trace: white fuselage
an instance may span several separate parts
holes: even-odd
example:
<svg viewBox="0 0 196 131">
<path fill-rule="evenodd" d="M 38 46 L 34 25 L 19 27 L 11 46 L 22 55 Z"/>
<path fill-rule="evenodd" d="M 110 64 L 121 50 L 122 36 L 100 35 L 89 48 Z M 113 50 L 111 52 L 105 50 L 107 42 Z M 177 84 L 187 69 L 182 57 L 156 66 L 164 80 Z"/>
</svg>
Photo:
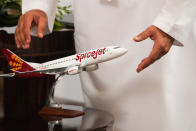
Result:
<svg viewBox="0 0 196 131">
<path fill-rule="evenodd" d="M 101 48 L 93 50 L 92 50 L 85 52 L 70 56 L 58 59 L 43 63 L 36 67 L 35 66 L 36 70 L 40 70 L 57 69 L 63 69 L 65 70 L 66 68 L 78 66 L 79 68 L 83 68 L 89 65 L 93 65 L 96 64 L 113 59 L 122 55 L 126 53 L 127 51 L 127 49 L 118 47 L 119 46 L 108 46 L 110 47 Z M 55 70 L 52 72 L 49 73 L 58 73 L 59 71 Z M 60 71 L 61 73 L 62 71 L 62 70 Z"/>
</svg>

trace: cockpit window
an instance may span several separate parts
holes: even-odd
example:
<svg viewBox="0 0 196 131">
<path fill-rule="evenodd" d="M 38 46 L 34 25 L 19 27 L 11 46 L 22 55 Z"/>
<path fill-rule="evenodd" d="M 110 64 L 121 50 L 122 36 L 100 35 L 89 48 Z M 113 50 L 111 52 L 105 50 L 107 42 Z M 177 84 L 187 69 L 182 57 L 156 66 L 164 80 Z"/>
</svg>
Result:
<svg viewBox="0 0 196 131">
<path fill-rule="evenodd" d="M 117 46 L 112 49 L 116 49 L 121 48 Z"/>
</svg>

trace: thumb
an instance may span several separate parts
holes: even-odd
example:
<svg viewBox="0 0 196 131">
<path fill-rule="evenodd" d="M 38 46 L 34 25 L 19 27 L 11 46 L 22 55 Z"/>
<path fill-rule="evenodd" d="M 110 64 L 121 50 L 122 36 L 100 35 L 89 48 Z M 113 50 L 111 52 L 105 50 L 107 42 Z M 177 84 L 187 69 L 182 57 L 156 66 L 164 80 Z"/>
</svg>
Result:
<svg viewBox="0 0 196 131">
<path fill-rule="evenodd" d="M 38 21 L 37 25 L 38 23 L 37 35 L 39 38 L 43 38 L 43 36 L 47 23 L 47 21 L 45 17 L 40 17 L 39 16 Z"/>
<path fill-rule="evenodd" d="M 135 37 L 133 39 L 134 41 L 139 42 L 144 40 L 151 36 L 152 34 L 151 30 L 148 29 L 150 28 L 146 29 L 146 30 Z"/>
</svg>

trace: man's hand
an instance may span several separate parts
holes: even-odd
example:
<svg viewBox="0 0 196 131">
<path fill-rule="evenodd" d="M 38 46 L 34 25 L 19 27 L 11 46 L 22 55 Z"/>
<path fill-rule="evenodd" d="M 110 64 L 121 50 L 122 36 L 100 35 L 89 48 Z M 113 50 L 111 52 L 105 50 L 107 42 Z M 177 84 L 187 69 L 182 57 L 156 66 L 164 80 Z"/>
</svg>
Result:
<svg viewBox="0 0 196 131">
<path fill-rule="evenodd" d="M 153 26 L 148 27 L 145 31 L 141 33 L 137 36 L 133 38 L 134 41 L 139 42 L 144 40 L 148 38 L 149 38 L 154 41 L 154 45 L 151 52 L 148 57 L 144 58 L 138 66 L 136 71 L 139 73 L 141 71 L 147 67 L 152 64 L 157 60 L 161 58 L 163 56 L 168 53 L 171 47 L 174 40 L 172 37 L 165 33 L 155 26 L 151 25 Z"/>
<path fill-rule="evenodd" d="M 29 48 L 31 40 L 30 31 L 31 27 L 32 27 L 36 25 L 38 26 L 37 32 L 37 36 L 42 39 L 44 31 L 46 27 L 48 20 L 47 16 L 43 11 L 39 10 L 31 10 L 24 14 L 25 15 L 20 16 L 20 18 L 18 22 L 18 25 L 15 32 L 15 40 L 17 47 L 17 48 L 21 48 L 25 49 Z"/>
</svg>

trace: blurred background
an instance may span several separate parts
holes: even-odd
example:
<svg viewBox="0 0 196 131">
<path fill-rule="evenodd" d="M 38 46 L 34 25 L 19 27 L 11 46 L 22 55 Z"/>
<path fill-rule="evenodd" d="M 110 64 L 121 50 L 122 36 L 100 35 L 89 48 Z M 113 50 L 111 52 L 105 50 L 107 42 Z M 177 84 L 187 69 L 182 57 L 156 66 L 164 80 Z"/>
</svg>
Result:
<svg viewBox="0 0 196 131">
<path fill-rule="evenodd" d="M 73 13 L 74 9 L 72 0 L 60 0 L 58 8 L 56 15 L 56 19 L 54 25 L 53 33 L 46 36 L 42 39 L 39 39 L 35 37 L 32 37 L 31 47 L 27 50 L 19 49 L 16 48 L 14 40 L 14 34 L 18 19 L 21 14 L 21 0 L 0 0 L 0 49 L 5 48 L 9 49 L 15 53 L 20 57 L 27 61 L 35 62 L 39 62 L 39 63 L 75 54 L 74 40 L 73 36 L 74 32 L 74 27 L 73 20 L 74 22 Z M 16 122 L 24 121 L 27 122 L 31 121 L 37 114 L 41 108 L 45 105 L 48 93 L 55 79 L 54 75 L 49 77 L 28 79 L 22 78 L 0 78 L 0 129 L 2 131 L 6 130 L 1 125 L 6 125 L 6 123 L 11 121 Z M 74 103 L 78 105 L 83 105 L 82 90 L 80 84 L 80 80 L 78 75 L 73 76 L 65 76 L 58 84 L 55 92 L 55 96 L 56 100 L 64 104 Z M 0 72 L 1 74 L 10 72 L 9 67 L 5 58 L 1 53 L 0 58 Z"/>
</svg>

